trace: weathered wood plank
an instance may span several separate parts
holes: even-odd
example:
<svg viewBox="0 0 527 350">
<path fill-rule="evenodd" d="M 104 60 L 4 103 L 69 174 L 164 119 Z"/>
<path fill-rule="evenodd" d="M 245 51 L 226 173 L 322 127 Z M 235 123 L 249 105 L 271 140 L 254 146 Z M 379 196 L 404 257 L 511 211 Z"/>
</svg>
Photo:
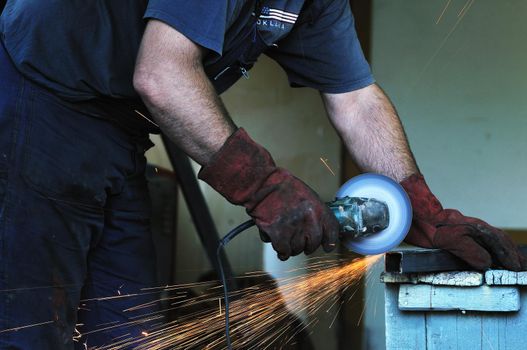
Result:
<svg viewBox="0 0 527 350">
<path fill-rule="evenodd" d="M 527 285 L 527 272 L 523 271 L 521 272 L 517 272 L 505 270 L 490 270 L 485 273 L 485 280 L 486 284 L 491 285 Z"/>
<path fill-rule="evenodd" d="M 426 313 L 427 350 L 435 350 L 458 349 L 456 342 L 455 316 L 450 313 Z"/>
<path fill-rule="evenodd" d="M 507 334 L 506 320 L 508 314 L 500 313 L 485 313 L 481 315 L 481 350 L 505 350 L 505 341 Z"/>
<path fill-rule="evenodd" d="M 527 347 L 527 289 L 522 287 L 521 291 L 522 307 L 520 311 L 515 313 L 506 314 L 505 332 L 505 336 L 501 338 L 500 349 L 526 349 Z"/>
<path fill-rule="evenodd" d="M 454 318 L 453 322 L 456 326 L 456 343 L 459 345 L 454 349 L 481 349 L 482 345 L 481 328 L 481 313 L 469 312 L 457 312 Z"/>
<path fill-rule="evenodd" d="M 487 286 L 473 287 L 461 287 L 441 286 L 400 284 L 398 305 L 400 310 L 409 311 L 422 311 L 433 310 L 437 311 L 456 310 L 484 311 L 505 312 L 518 311 L 520 308 L 520 297 L 518 287 L 498 286 L 491 287 Z"/>
<path fill-rule="evenodd" d="M 426 312 L 427 340 L 427 350 L 462 349 L 481 349 L 481 319 L 480 315 L 476 314 L 457 312 Z"/>
<path fill-rule="evenodd" d="M 402 312 L 402 315 L 411 314 L 426 315 L 425 322 L 427 327 L 419 330 L 427 335 L 427 350 L 452 349 L 513 350 L 527 348 L 525 333 L 527 329 L 527 290 L 522 290 L 522 307 L 519 312 L 505 313 L 491 313 L 487 312 L 469 313 L 465 315 L 458 311 L 436 312 Z M 405 320 L 404 316 L 396 320 L 404 324 Z M 394 348 L 391 343 L 387 343 L 387 349 Z"/>
<path fill-rule="evenodd" d="M 426 350 L 426 344 L 425 317 L 423 313 L 403 312 L 399 310 L 398 303 L 399 285 L 393 284 L 388 284 L 385 289 L 385 311 L 386 333 L 386 348 L 389 350 L 406 350 L 410 349 L 421 350 Z"/>
<path fill-rule="evenodd" d="M 483 283 L 483 274 L 478 272 L 468 271 L 460 271 L 458 272 L 445 272 L 430 274 L 420 274 L 419 278 L 419 282 L 435 285 L 460 286 L 481 286 Z"/>
<path fill-rule="evenodd" d="M 484 279 L 483 273 L 472 271 L 456 271 L 454 272 L 426 273 L 402 274 L 385 272 L 381 274 L 381 281 L 385 283 L 414 283 L 412 284 L 422 283 L 436 285 L 459 286 L 482 286 Z"/>
</svg>

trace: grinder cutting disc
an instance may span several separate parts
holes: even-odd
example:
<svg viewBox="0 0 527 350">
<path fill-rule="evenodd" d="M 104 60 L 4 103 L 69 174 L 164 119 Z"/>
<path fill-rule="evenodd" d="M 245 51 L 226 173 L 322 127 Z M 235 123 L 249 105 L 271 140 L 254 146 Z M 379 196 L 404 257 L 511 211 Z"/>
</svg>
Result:
<svg viewBox="0 0 527 350">
<path fill-rule="evenodd" d="M 346 182 L 339 190 L 336 195 L 337 198 L 350 197 L 357 197 L 374 198 L 384 202 L 388 205 L 389 219 L 389 224 L 387 228 L 379 232 L 366 237 L 344 239 L 342 243 L 349 249 L 360 254 L 367 255 L 379 254 L 387 252 L 401 243 L 409 231 L 412 220 L 412 210 L 410 201 L 408 196 L 404 190 L 397 182 L 383 175 L 367 173 L 357 176 Z"/>
</svg>

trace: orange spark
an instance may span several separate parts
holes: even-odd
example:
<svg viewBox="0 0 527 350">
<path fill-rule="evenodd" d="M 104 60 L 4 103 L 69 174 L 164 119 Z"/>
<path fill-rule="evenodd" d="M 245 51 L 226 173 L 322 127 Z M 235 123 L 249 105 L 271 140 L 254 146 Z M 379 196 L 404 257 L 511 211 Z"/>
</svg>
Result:
<svg viewBox="0 0 527 350">
<path fill-rule="evenodd" d="M 149 118 L 139 111 L 138 110 L 134 110 L 135 114 L 136 113 L 143 118 L 154 125 L 158 127 L 159 127 L 159 125 Z"/>
<path fill-rule="evenodd" d="M 436 25 L 439 24 L 439 23 L 443 17 L 451 3 L 452 0 L 448 0 L 447 4 L 446 4 L 441 13 L 436 22 Z"/>
<path fill-rule="evenodd" d="M 31 324 L 15 327 L 7 329 L 0 330 L 0 333 L 5 333 L 14 331 L 18 331 L 24 329 L 40 326 L 50 324 L 56 322 L 52 320 L 50 321 L 43 322 Z"/>
<path fill-rule="evenodd" d="M 320 159 L 322 162 L 331 173 L 333 176 L 337 176 L 336 175 L 329 165 L 328 163 L 328 159 L 323 159 L 325 158 L 320 157 Z"/>
</svg>

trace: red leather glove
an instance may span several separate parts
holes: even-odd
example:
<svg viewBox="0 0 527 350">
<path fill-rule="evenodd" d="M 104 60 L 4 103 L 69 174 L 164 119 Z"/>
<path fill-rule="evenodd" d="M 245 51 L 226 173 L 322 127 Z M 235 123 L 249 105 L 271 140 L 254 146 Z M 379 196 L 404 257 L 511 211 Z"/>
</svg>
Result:
<svg viewBox="0 0 527 350">
<path fill-rule="evenodd" d="M 479 219 L 465 216 L 455 209 L 444 209 L 439 201 L 431 192 L 421 174 L 415 174 L 400 182 L 408 194 L 412 203 L 414 215 L 412 228 L 404 241 L 411 244 L 428 248 L 438 248 L 446 250 L 459 257 L 477 270 L 486 270 L 494 263 L 509 270 L 518 271 L 527 268 L 527 261 L 516 245 L 506 233 L 494 227 Z"/>
<path fill-rule="evenodd" d="M 326 252 L 331 251 L 335 246 L 339 230 L 338 222 L 330 210 L 307 185 L 284 169 L 277 167 L 268 151 L 253 141 L 243 129 L 238 129 L 225 143 L 222 147 L 200 171 L 198 177 L 206 182 L 233 204 L 245 206 L 247 212 L 256 222 L 262 237 L 268 236 L 280 259 L 285 260 L 304 251 L 307 255 L 313 252 L 322 244 Z"/>
</svg>

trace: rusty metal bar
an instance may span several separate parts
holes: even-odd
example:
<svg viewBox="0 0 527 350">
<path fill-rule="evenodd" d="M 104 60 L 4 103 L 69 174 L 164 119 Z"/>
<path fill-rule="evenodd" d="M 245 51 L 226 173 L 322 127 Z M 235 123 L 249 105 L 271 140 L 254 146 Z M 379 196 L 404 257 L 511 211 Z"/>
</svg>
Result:
<svg viewBox="0 0 527 350">
<path fill-rule="evenodd" d="M 427 249 L 414 247 L 402 248 L 386 253 L 385 260 L 385 271 L 395 273 L 406 273 L 427 272 L 444 271 L 467 270 L 473 270 L 470 266 L 460 259 L 446 251 L 438 249 Z M 527 254 L 527 246 L 520 246 L 522 253 Z"/>
</svg>

